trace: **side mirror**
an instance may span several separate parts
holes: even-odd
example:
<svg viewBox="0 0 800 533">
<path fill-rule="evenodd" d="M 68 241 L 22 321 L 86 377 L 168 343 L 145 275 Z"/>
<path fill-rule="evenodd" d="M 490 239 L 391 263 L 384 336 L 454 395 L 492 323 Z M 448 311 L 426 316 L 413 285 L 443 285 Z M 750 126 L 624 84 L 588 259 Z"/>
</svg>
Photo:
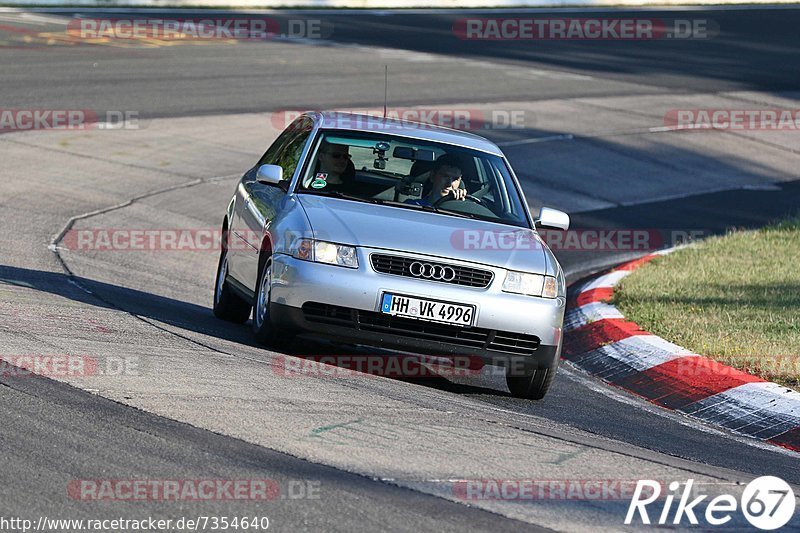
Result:
<svg viewBox="0 0 800 533">
<path fill-rule="evenodd" d="M 569 215 L 559 210 L 546 207 L 542 207 L 540 213 L 539 218 L 535 222 L 537 226 L 554 229 L 568 230 L 570 223 Z"/>
<path fill-rule="evenodd" d="M 283 174 L 282 166 L 266 164 L 260 166 L 257 171 L 256 177 L 256 181 L 263 184 L 272 185 L 278 185 L 282 182 Z"/>
</svg>

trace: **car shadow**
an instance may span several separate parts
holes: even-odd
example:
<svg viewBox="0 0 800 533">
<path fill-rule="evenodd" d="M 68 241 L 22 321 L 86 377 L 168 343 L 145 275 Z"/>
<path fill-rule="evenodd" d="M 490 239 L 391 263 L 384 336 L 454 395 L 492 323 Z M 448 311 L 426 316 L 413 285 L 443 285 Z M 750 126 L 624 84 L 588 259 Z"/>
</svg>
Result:
<svg viewBox="0 0 800 533">
<path fill-rule="evenodd" d="M 0 264 L 0 285 L 6 284 L 54 294 L 85 305 L 129 313 L 139 317 L 185 330 L 253 347 L 262 347 L 253 339 L 250 323 L 238 324 L 222 321 L 214 316 L 211 308 L 151 293 L 77 276 L 22 268 Z M 351 365 L 352 357 L 408 357 L 408 354 L 358 345 L 338 343 L 311 335 L 299 336 L 283 353 L 302 358 L 318 359 L 324 357 L 324 364 L 333 364 L 350 372 L 359 369 Z M 424 371 L 407 376 L 385 371 L 385 366 L 377 365 L 375 374 L 406 382 L 461 394 L 486 394 L 510 396 L 507 392 L 484 387 L 452 382 L 432 371 Z"/>
</svg>

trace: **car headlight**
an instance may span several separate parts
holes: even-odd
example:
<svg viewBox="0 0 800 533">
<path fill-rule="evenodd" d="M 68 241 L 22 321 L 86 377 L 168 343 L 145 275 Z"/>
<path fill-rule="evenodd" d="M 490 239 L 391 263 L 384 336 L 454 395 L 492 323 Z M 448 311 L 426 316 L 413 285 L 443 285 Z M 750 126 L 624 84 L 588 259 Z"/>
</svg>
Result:
<svg viewBox="0 0 800 533">
<path fill-rule="evenodd" d="M 548 298 L 557 298 L 559 291 L 559 286 L 558 279 L 554 277 L 535 274 L 531 274 L 513 271 L 508 271 L 502 287 L 502 291 L 533 296 L 538 296 Z"/>
<path fill-rule="evenodd" d="M 299 259 L 352 268 L 358 268 L 358 262 L 355 247 L 343 245 L 311 239 L 299 239 L 292 248 L 292 256 Z"/>
</svg>

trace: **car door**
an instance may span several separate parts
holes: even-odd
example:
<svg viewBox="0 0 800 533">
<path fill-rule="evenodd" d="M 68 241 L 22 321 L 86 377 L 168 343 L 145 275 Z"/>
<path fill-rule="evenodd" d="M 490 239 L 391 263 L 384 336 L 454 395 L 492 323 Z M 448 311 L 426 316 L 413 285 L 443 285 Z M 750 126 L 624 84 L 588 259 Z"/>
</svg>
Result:
<svg viewBox="0 0 800 533">
<path fill-rule="evenodd" d="M 235 212 L 239 218 L 236 223 L 237 229 L 244 244 L 239 254 L 237 278 L 249 289 L 255 291 L 258 272 L 259 253 L 266 229 L 282 208 L 289 184 L 298 168 L 305 145 L 309 140 L 313 125 L 312 121 L 306 117 L 301 117 L 287 129 L 288 134 L 278 148 L 274 151 L 268 150 L 258 165 L 246 174 L 239 187 L 243 201 Z M 256 178 L 257 168 L 263 164 L 273 164 L 283 167 L 283 179 L 282 186 L 271 185 L 258 182 Z"/>
<path fill-rule="evenodd" d="M 246 172 L 240 180 L 235 193 L 233 210 L 229 224 L 229 241 L 228 250 L 229 272 L 231 276 L 244 285 L 249 286 L 242 267 L 243 262 L 250 253 L 252 239 L 248 238 L 244 217 L 245 210 L 249 207 L 250 199 L 247 184 L 255 181 L 258 167 L 263 164 L 277 164 L 278 156 L 281 151 L 296 133 L 295 126 L 300 120 L 294 122 L 282 132 L 261 157 L 256 165 Z"/>
</svg>

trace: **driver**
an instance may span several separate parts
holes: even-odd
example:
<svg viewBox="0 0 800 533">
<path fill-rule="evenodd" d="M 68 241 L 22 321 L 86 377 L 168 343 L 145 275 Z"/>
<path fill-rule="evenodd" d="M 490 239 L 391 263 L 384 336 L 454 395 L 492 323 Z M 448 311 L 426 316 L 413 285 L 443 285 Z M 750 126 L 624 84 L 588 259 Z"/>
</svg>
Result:
<svg viewBox="0 0 800 533">
<path fill-rule="evenodd" d="M 453 156 L 445 153 L 436 160 L 431 170 L 431 176 L 429 179 L 429 184 L 430 190 L 422 197 L 418 199 L 407 200 L 406 203 L 418 205 L 432 206 L 437 201 L 444 197 L 451 195 L 457 200 L 463 201 L 466 197 L 467 191 L 461 187 L 462 172 L 459 166 L 458 160 Z"/>
</svg>

